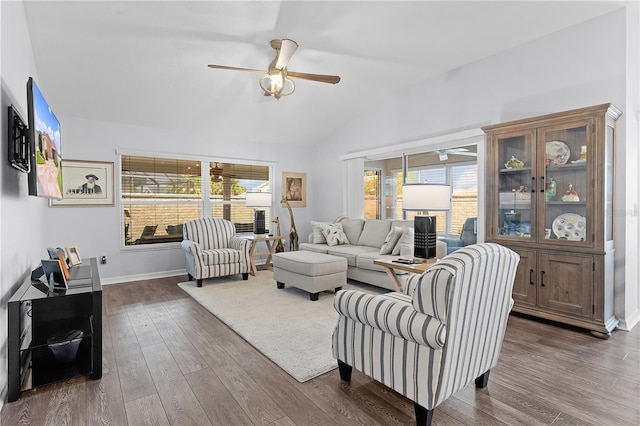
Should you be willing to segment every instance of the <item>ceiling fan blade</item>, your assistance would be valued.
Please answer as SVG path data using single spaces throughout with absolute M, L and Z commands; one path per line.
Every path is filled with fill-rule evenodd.
M 327 75 L 313 74 L 290 71 L 287 71 L 287 76 L 292 77 L 320 82 L 334 84 L 340 82 L 340 76 Z
M 268 71 L 263 70 L 248 68 L 235 67 L 219 65 L 213 65 L 211 64 L 207 67 L 218 69 L 234 70 L 241 71 L 245 71 L 258 72 L 265 73 Z
M 298 47 L 298 45 L 295 41 L 288 39 L 282 39 L 280 47 L 278 57 L 275 64 L 275 68 L 279 70 L 285 69 L 290 59 Z

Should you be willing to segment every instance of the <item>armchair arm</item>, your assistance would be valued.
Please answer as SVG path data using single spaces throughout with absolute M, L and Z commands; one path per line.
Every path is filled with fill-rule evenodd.
M 448 314 L 447 303 L 453 279 L 452 278 L 453 272 L 448 265 L 439 262 L 429 267 L 423 274 L 412 274 L 405 284 L 404 288 L 405 294 L 412 298 L 412 306 L 416 311 L 428 316 L 433 317 L 443 324 L 447 324 L 448 320 Z
M 230 247 L 243 253 L 246 260 L 248 260 L 250 256 L 249 257 L 250 246 L 251 248 L 250 240 L 242 237 L 232 236 L 229 241 Z
M 194 257 L 201 257 L 202 255 L 202 249 L 200 245 L 194 241 L 190 240 L 183 239 L 181 243 L 181 246 L 184 251 L 190 254 Z
M 409 296 L 399 293 L 391 293 L 379 295 L 374 295 L 354 290 L 340 290 L 334 298 L 334 307 L 339 314 L 352 320 L 386 332 L 403 339 L 436 349 L 440 349 L 444 345 L 446 334 L 445 326 L 441 322 L 434 318 L 416 311 L 413 307 Z
M 456 247 L 463 247 L 464 245 L 463 241 L 459 238 L 443 237 L 445 238 L 440 238 L 440 241 L 444 242 L 447 246 L 447 248 Z

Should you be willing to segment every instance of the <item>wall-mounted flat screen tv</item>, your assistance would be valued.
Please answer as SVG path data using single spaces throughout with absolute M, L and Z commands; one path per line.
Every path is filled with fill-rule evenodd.
M 58 199 L 62 199 L 62 157 L 60 133 L 60 123 L 31 76 L 27 83 L 27 102 L 28 112 L 30 153 L 31 157 L 28 177 L 29 189 L 29 195 Z

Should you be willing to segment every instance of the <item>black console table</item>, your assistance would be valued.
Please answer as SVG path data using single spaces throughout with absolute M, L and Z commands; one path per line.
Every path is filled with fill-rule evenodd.
M 84 263 L 71 267 L 67 290 L 56 290 L 49 292 L 48 285 L 41 281 L 32 281 L 30 277 L 14 294 L 8 303 L 8 402 L 18 400 L 21 392 L 40 386 L 83 375 L 96 379 L 102 377 L 102 289 L 96 258 L 84 259 Z M 81 330 L 83 334 L 75 358 L 68 362 L 59 362 L 54 356 L 47 343 L 50 336 L 66 330 Z

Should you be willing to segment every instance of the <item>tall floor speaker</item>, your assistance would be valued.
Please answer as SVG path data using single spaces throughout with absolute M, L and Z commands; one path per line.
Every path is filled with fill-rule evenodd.
M 414 257 L 419 258 L 430 259 L 436 257 L 436 242 L 437 238 L 436 227 L 436 216 L 414 216 Z
M 255 210 L 254 215 L 254 234 L 266 234 L 265 212 L 264 210 Z

